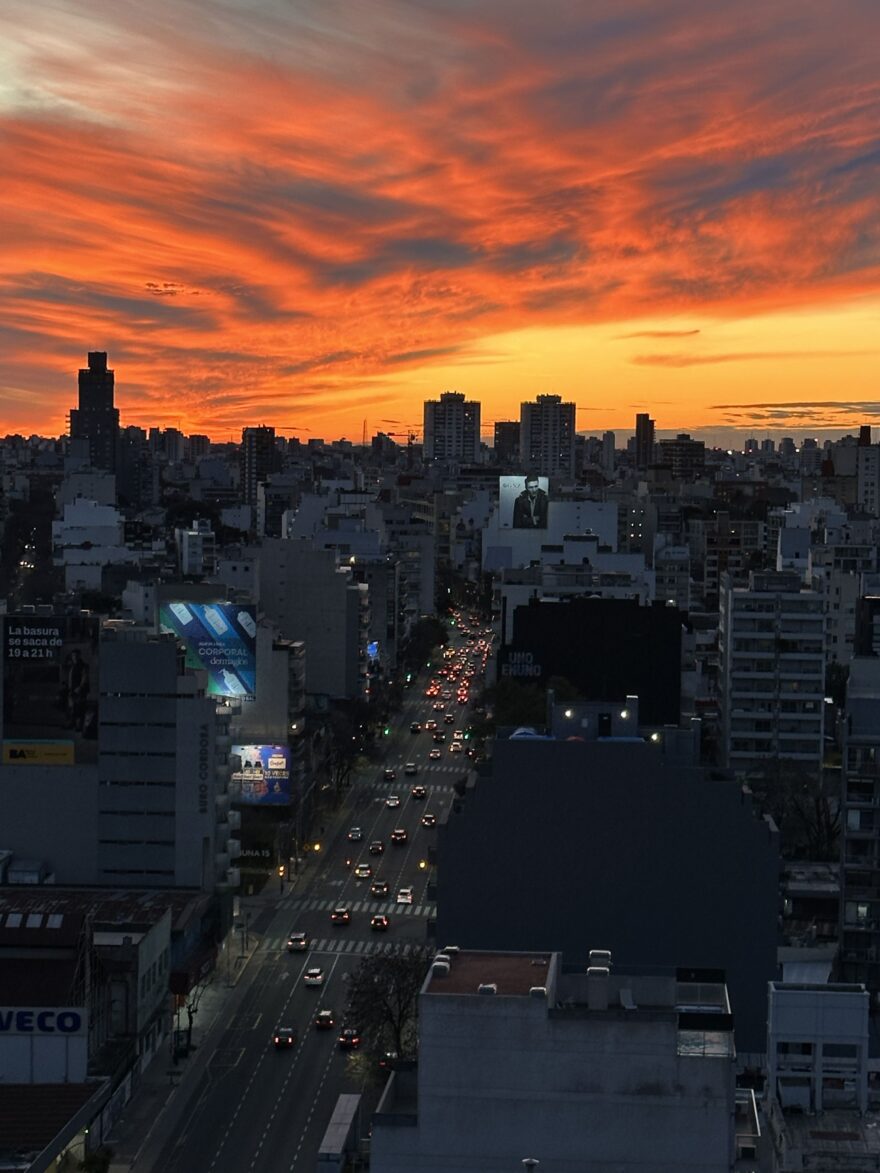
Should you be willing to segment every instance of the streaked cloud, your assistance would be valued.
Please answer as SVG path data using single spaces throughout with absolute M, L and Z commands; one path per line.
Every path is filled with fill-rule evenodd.
M 181 422 L 199 430 L 234 429 L 272 408 L 279 427 L 289 418 L 354 420 L 373 402 L 407 418 L 457 363 L 463 390 L 478 368 L 493 369 L 499 418 L 512 386 L 506 352 L 488 353 L 496 336 L 606 326 L 565 369 L 548 349 L 548 378 L 579 401 L 609 341 L 615 382 L 595 390 L 612 409 L 627 398 L 632 367 L 654 368 L 659 397 L 670 398 L 663 372 L 705 367 L 704 413 L 725 367 L 748 362 L 774 388 L 782 361 L 795 374 L 817 360 L 875 358 L 872 350 L 839 345 L 829 317 L 840 307 L 880 296 L 880 8 L 859 0 L 805 10 L 801 0 L 724 0 L 710 7 L 692 0 L 593 0 L 586 5 L 518 0 L 297 0 L 150 0 L 59 0 L 50 6 L 7 0 L 0 15 L 0 219 L 5 229 L 0 264 L 0 402 L 17 406 L 2 417 L 22 427 L 22 404 L 30 392 L 34 426 L 61 428 L 87 349 L 107 349 L 118 372 L 119 400 L 128 423 Z M 827 336 L 769 342 L 752 329 L 758 316 L 799 312 L 829 319 Z M 631 355 L 619 342 L 696 337 L 693 349 Z M 740 323 L 735 346 L 718 328 Z

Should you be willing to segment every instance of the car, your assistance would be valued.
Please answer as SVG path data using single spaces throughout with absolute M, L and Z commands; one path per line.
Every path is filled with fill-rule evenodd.
M 383 880 L 374 880 L 370 889 L 371 895 L 377 897 L 383 897 L 388 895 L 390 890 L 388 882 Z
M 375 840 L 370 843 L 369 848 L 369 854 L 375 856 L 383 854 L 384 850 L 384 843 L 380 840 Z
M 388 795 L 385 800 L 385 806 L 388 808 L 398 808 L 400 805 L 400 797 L 397 795 Z
M 421 723 L 417 721 L 413 721 L 410 726 L 410 732 L 414 734 L 420 733 L 422 729 Z
M 392 781 L 396 779 L 396 771 L 392 768 L 386 767 L 383 772 L 383 776 L 384 780 L 388 781 Z
M 459 753 L 463 752 L 463 742 L 452 742 L 449 746 L 449 751 L 452 753 Z
M 373 931 L 387 931 L 390 924 L 389 918 L 385 915 L 380 914 L 378 915 L 374 915 L 371 919 L 370 926 Z
M 425 722 L 424 727 L 426 731 L 432 731 L 436 730 L 438 726 L 437 721 L 433 719 L 430 719 Z
M 387 1070 L 393 1069 L 394 1064 L 398 1057 L 398 1053 L 394 1051 L 387 1051 L 379 1058 L 378 1063 L 380 1069 Z
M 335 1014 L 333 1010 L 325 1008 L 320 1010 L 316 1016 L 314 1022 L 316 1029 L 321 1030 L 325 1030 L 332 1029 L 335 1025 Z
M 402 845 L 406 843 L 408 838 L 406 829 L 402 828 L 395 828 L 391 833 L 390 839 L 392 844 L 397 845 Z
M 296 1044 L 297 1038 L 294 1028 L 287 1026 L 278 1026 L 273 1035 L 273 1045 L 276 1050 L 286 1050 L 291 1048 Z
M 313 967 L 306 970 L 303 976 L 303 984 L 310 987 L 323 986 L 325 979 L 325 975 L 323 970 L 319 967 Z
M 454 730 L 453 733 L 453 740 L 459 741 L 464 739 L 464 732 L 461 730 Z
M 444 712 L 446 706 L 443 701 L 439 701 L 434 703 L 432 707 L 434 712 Z
M 356 879 L 369 879 L 372 875 L 372 867 L 366 863 L 358 863 L 353 870 L 353 874 Z
M 427 828 L 432 828 L 436 826 L 437 822 L 437 815 L 427 812 L 422 816 L 421 825 Z
M 351 917 L 350 910 L 345 906 L 336 906 L 331 913 L 331 920 L 334 925 L 346 925 L 350 923 Z
M 415 800 L 421 800 L 426 798 L 427 794 L 427 790 L 425 786 L 420 784 L 418 784 L 411 787 L 410 793 L 412 798 Z
M 414 900 L 414 890 L 412 886 L 400 888 L 396 897 L 396 903 L 401 904 L 413 904 Z
M 360 1045 L 361 1040 L 359 1032 L 353 1028 L 345 1028 L 339 1033 L 338 1042 L 340 1049 L 347 1050 L 357 1049 Z
M 444 722 L 447 724 L 454 724 L 456 718 L 454 713 L 448 712 L 444 714 Z
M 347 837 L 350 842 L 358 842 L 363 840 L 363 832 L 361 828 L 356 826 L 349 829 Z
M 306 933 L 297 931 L 290 934 L 287 941 L 287 948 L 288 952 L 301 951 L 307 951 L 309 947 L 309 939 Z
M 433 740 L 435 744 L 443 744 L 446 740 L 446 736 L 445 732 L 437 730 L 433 735 Z
M 442 752 L 439 748 L 435 746 L 429 752 L 428 756 L 430 760 L 438 760 L 442 758 Z
M 418 765 L 414 762 L 406 762 L 404 770 L 404 774 L 407 776 L 415 776 L 418 772 Z

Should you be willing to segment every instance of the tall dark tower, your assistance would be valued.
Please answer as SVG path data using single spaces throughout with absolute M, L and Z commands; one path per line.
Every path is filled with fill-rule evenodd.
M 645 470 L 654 460 L 655 422 L 647 413 L 638 413 L 636 417 L 635 438 L 635 447 L 636 469 Z
M 93 467 L 115 472 L 119 424 L 119 411 L 114 406 L 114 371 L 107 368 L 107 352 L 88 352 L 88 369 L 80 369 L 78 377 L 79 406 L 70 412 L 70 439 L 83 439 L 88 442 L 90 462 Z
M 265 482 L 271 472 L 277 471 L 279 463 L 275 442 L 275 428 L 270 426 L 244 427 L 242 433 L 241 456 L 241 488 L 243 501 L 256 506 L 258 484 Z

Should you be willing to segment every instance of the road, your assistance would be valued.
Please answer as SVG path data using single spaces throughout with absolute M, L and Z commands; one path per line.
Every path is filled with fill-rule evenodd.
M 318 1031 L 313 1022 L 319 1008 L 334 1009 L 339 1026 L 346 1003 L 346 977 L 366 953 L 392 949 L 412 950 L 426 944 L 427 923 L 436 910 L 427 901 L 427 869 L 421 867 L 435 831 L 420 824 L 426 810 L 440 816 L 453 798 L 453 783 L 470 765 L 464 753 L 450 753 L 454 730 L 464 729 L 467 709 L 452 695 L 437 712 L 442 697 L 425 697 L 424 685 L 411 689 L 385 743 L 384 760 L 355 781 L 352 821 L 361 828 L 363 839 L 350 843 L 346 827 L 322 850 L 320 866 L 283 899 L 246 973 L 249 985 L 225 1029 L 219 1031 L 203 1087 L 177 1135 L 173 1137 L 158 1166 L 168 1173 L 313 1173 L 318 1150 L 340 1092 L 363 1091 L 364 1068 L 338 1047 L 338 1030 Z M 436 762 L 427 755 L 435 747 L 431 731 L 410 732 L 410 723 L 437 720 L 447 739 Z M 278 1025 L 293 1026 L 299 1034 L 295 1047 L 276 1052 L 271 1039 Z M 307 952 L 289 953 L 285 943 L 293 931 L 307 932 L 311 944 Z M 309 988 L 302 981 L 306 969 L 319 966 L 326 974 L 322 988 Z M 329 913 L 339 904 L 352 911 L 349 925 L 332 925 Z M 371 932 L 370 918 L 379 912 L 389 916 L 388 933 Z M 369 893 L 375 879 L 388 880 L 390 896 L 380 900 Z M 356 880 L 351 872 L 357 863 L 370 863 L 374 873 L 370 879 Z M 397 904 L 396 893 L 405 885 L 415 888 L 412 905 Z M 401 845 L 391 844 L 391 831 L 404 828 L 408 839 Z M 369 855 L 369 844 L 376 839 L 385 843 L 382 856 Z M 425 785 L 426 798 L 412 798 L 411 785 Z M 482 683 L 478 660 L 471 692 Z M 417 776 L 405 775 L 406 762 L 416 763 Z M 394 809 L 385 800 L 394 793 L 401 803 Z M 396 770 L 396 779 L 385 780 L 385 767 Z M 445 712 L 455 713 L 455 723 L 444 723 Z M 463 637 L 456 632 L 455 647 L 465 648 Z

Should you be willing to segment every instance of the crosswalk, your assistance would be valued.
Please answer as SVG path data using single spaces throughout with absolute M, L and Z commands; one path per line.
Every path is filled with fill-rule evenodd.
M 331 937 L 311 941 L 309 953 L 329 953 L 350 955 L 387 954 L 406 956 L 424 949 L 425 945 L 415 941 L 405 943 L 397 943 L 392 940 L 382 940 L 375 938 L 368 940 L 357 940 L 349 938 Z M 265 952 L 274 953 L 286 951 L 286 937 L 265 937 L 260 946 Z
M 343 903 L 354 914 L 361 912 L 372 915 L 381 914 L 398 917 L 403 916 L 434 917 L 436 913 L 436 905 L 432 903 L 406 905 L 389 902 L 362 900 L 352 902 L 327 899 L 300 899 L 292 900 L 290 907 L 297 911 L 329 911 Z

